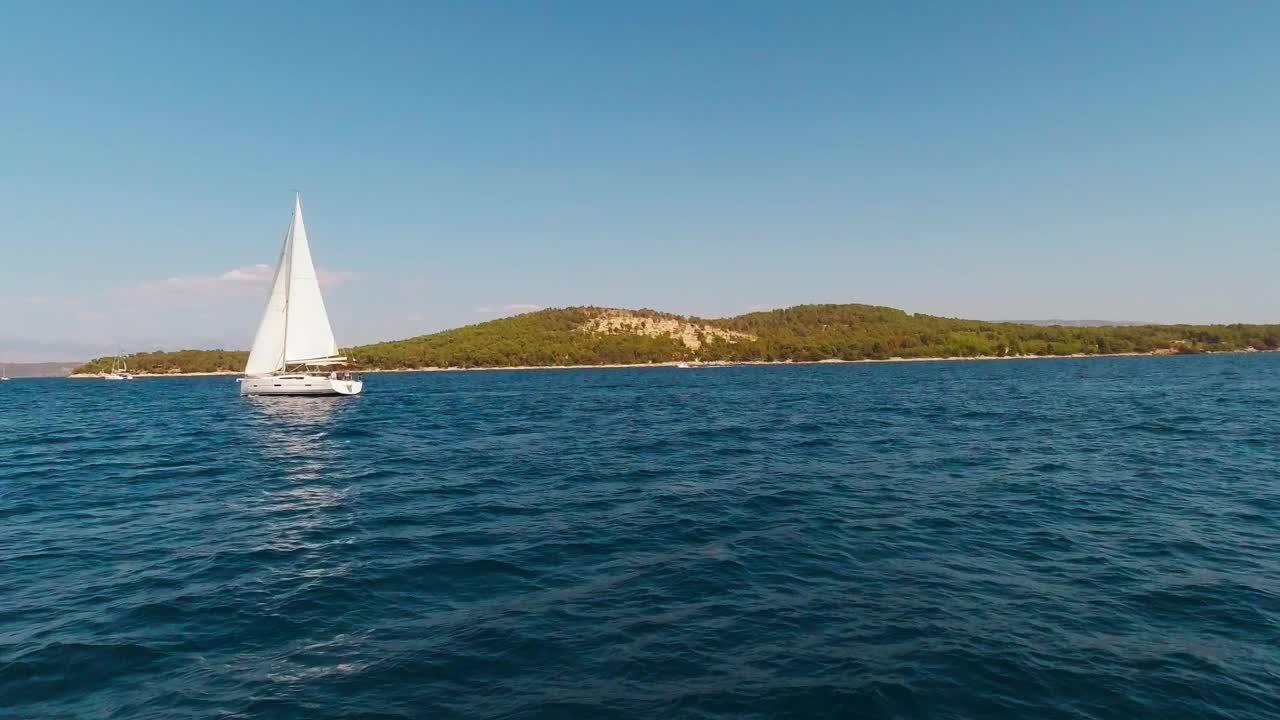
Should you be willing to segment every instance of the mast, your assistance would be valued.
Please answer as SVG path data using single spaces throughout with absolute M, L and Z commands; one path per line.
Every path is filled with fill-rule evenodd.
M 291 289 L 291 272 L 285 274 L 283 342 L 281 346 L 281 353 L 280 362 L 282 371 L 287 371 L 287 359 L 289 316 L 289 308 Z M 293 241 L 293 235 L 297 219 L 297 213 L 300 206 L 300 193 L 295 190 L 295 208 L 291 216 L 291 220 L 286 239 L 286 249 L 285 253 L 288 257 L 290 266 L 292 265 Z

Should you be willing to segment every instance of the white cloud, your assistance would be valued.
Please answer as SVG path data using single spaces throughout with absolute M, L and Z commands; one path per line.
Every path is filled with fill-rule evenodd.
M 354 272 L 346 271 L 329 271 L 318 269 L 317 272 L 320 285 L 324 288 L 331 288 L 341 286 L 358 278 L 359 274 Z
M 483 306 L 476 308 L 475 312 L 483 314 L 508 314 L 530 312 L 544 309 L 542 305 L 523 303 L 516 303 L 514 304 L 509 304 L 498 307 L 488 306 Z
M 71 296 L 58 296 L 34 295 L 33 296 L 15 297 L 0 297 L 0 306 L 18 306 L 75 305 L 79 303 L 79 299 Z
M 197 293 L 230 296 L 259 296 L 274 278 L 274 267 L 264 264 L 256 264 L 235 268 L 217 275 L 196 275 L 171 277 L 159 282 L 148 283 L 119 290 L 123 295 L 137 297 L 149 297 L 157 295 Z M 354 279 L 356 274 L 352 272 L 316 270 L 321 287 L 330 288 L 340 286 Z
M 129 351 L 191 347 L 246 348 L 251 341 L 274 275 L 274 267 L 262 263 L 223 268 L 217 272 L 183 274 L 100 290 L 67 288 L 67 294 L 5 294 L 0 287 L 0 361 L 86 359 L 122 349 Z M 318 270 L 328 300 L 330 290 L 340 285 L 364 281 L 364 274 Z M 330 310 L 336 325 L 352 312 L 348 303 L 360 300 L 335 293 Z M 388 332 L 386 337 L 396 337 L 400 327 Z
M 222 274 L 218 279 L 231 282 L 269 282 L 273 277 L 274 272 L 272 267 L 265 264 L 257 264 L 255 265 L 233 269 Z

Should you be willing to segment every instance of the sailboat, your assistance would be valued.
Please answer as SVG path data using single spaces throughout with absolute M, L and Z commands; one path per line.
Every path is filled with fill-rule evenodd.
M 271 293 L 259 325 L 240 385 L 241 395 L 356 395 L 362 391 L 363 379 L 347 371 L 326 369 L 346 364 L 346 358 L 340 356 L 321 293 L 309 246 L 299 195 L 295 195 L 295 206 L 276 268 Z
M 133 375 L 128 371 L 126 359 L 123 355 L 117 354 L 113 359 L 112 370 L 108 373 L 104 373 L 102 377 L 106 380 L 134 380 Z
M 0 366 L 0 381 L 8 381 L 11 379 L 7 375 L 7 367 L 3 366 Z

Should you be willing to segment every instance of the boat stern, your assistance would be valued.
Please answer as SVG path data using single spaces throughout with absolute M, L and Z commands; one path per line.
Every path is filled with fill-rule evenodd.
M 363 390 L 363 381 L 359 379 L 352 379 L 348 380 L 340 379 L 330 379 L 331 386 L 336 394 L 343 395 L 357 395 Z

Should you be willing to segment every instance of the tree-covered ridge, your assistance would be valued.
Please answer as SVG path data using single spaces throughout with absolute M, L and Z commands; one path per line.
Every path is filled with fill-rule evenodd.
M 751 359 L 776 360 L 864 359 L 1046 355 L 1232 351 L 1245 349 L 1270 350 L 1280 349 L 1280 325 L 1156 325 L 1087 327 L 1054 325 L 1050 326 L 957 319 L 907 313 L 893 308 L 863 305 L 807 305 L 746 315 L 718 322 L 727 327 L 759 336 L 760 342 L 738 351 L 759 353 Z
M 594 307 L 549 309 L 412 338 L 343 349 L 358 367 L 368 369 L 408 369 L 428 367 L 496 367 L 631 364 L 679 361 L 797 361 L 914 358 L 1225 351 L 1280 349 L 1280 325 L 1163 325 L 1080 327 L 988 322 L 913 314 L 887 307 L 846 304 L 842 305 L 806 305 L 715 320 L 681 316 L 649 310 L 632 311 Z M 127 357 L 131 371 L 143 373 L 191 372 L 238 372 L 245 366 L 246 351 L 186 350 L 174 352 L 140 353 Z M 100 358 L 75 369 L 77 373 L 98 373 L 110 369 L 110 357 Z
M 186 350 L 163 352 L 152 352 L 129 354 L 125 359 L 130 372 L 154 374 L 204 372 L 242 372 L 249 356 L 247 351 L 218 350 Z M 110 372 L 114 357 L 109 356 L 94 359 L 74 369 L 72 374 L 93 374 Z
M 589 307 L 544 310 L 414 338 L 353 348 L 352 355 L 362 367 L 384 369 L 431 367 L 491 367 L 620 364 L 664 362 L 689 358 L 685 344 L 672 337 L 653 336 L 621 330 L 614 332 L 582 332 L 583 326 L 613 309 Z M 634 311 L 635 316 L 657 319 L 673 319 L 679 316 L 649 310 Z

